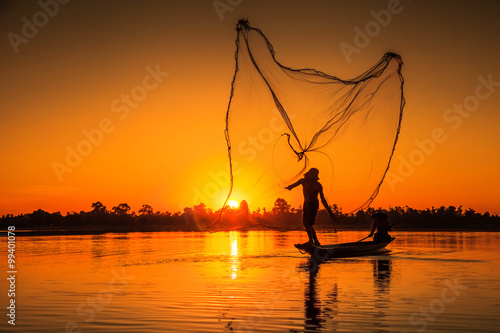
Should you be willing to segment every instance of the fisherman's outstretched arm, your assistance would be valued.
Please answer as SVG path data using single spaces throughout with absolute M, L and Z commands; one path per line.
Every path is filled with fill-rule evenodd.
M 302 184 L 302 179 L 299 180 L 293 184 L 289 185 L 290 186 L 285 187 L 285 189 L 290 190 L 291 190 L 297 186 L 301 184 Z

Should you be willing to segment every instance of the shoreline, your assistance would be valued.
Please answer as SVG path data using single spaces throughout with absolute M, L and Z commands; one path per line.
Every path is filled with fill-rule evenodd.
M 173 232 L 181 232 L 200 233 L 209 232 L 204 230 L 197 231 L 187 230 L 169 230 L 150 228 L 145 229 L 125 229 L 121 230 L 113 229 L 65 229 L 23 230 L 15 230 L 16 237 L 43 236 L 61 236 L 84 235 L 124 234 L 133 233 Z M 398 230 L 394 230 L 391 232 L 471 232 L 500 232 L 500 229 L 474 228 L 467 229 L 465 228 L 408 228 L 410 229 Z M 265 229 L 228 230 L 217 230 L 212 232 L 220 232 L 239 231 L 243 233 L 253 231 L 271 231 L 285 233 L 285 232 L 300 231 L 300 230 L 281 231 Z M 339 233 L 343 231 L 364 231 L 369 232 L 369 229 L 342 229 L 336 231 Z M 326 229 L 317 229 L 316 233 L 332 233 L 334 230 Z M 7 237 L 7 233 L 2 233 L 2 237 Z

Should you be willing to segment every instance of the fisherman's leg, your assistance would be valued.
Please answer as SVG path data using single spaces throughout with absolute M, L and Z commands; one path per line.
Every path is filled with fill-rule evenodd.
M 312 235 L 314 243 L 316 246 L 320 246 L 320 243 L 318 239 L 315 231 L 313 227 L 315 220 L 319 207 L 319 202 L 315 202 L 315 203 L 312 208 L 310 219 L 310 223 Z
M 315 218 L 305 218 L 303 222 L 309 237 L 309 242 L 312 243 L 317 246 L 320 246 L 320 243 L 318 239 L 315 231 L 313 227 L 314 219 Z
M 304 205 L 303 212 L 303 223 L 309 238 L 309 243 L 313 243 L 314 242 L 313 233 L 314 232 L 312 228 L 310 214 L 310 210 L 309 205 L 305 203 Z M 314 222 L 314 218 L 312 221 Z
M 309 238 L 308 242 L 311 243 L 315 242 L 314 241 L 313 235 L 314 231 L 311 226 L 310 224 L 305 221 L 304 220 L 304 225 Z
M 321 246 L 321 245 L 318 239 L 315 231 L 313 227 L 311 225 L 311 228 L 313 239 L 315 246 Z

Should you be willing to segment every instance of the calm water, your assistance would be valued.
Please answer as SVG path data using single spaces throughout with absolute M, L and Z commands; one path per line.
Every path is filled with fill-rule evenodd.
M 438 232 L 393 232 L 397 239 L 389 245 L 390 253 L 376 256 L 331 260 L 316 267 L 293 247 L 294 243 L 305 241 L 305 232 L 278 233 L 274 232 L 164 233 L 160 232 L 79 236 L 27 237 L 17 239 L 16 326 L 8 325 L 5 310 L 0 327 L 1 331 L 35 332 L 430 332 L 500 332 L 500 233 Z M 355 241 L 366 236 L 366 232 L 342 232 L 338 234 L 318 234 L 323 243 Z M 6 278 L 1 280 L 0 289 L 3 310 L 8 304 Z M 2 267 L 6 275 L 7 250 L 3 250 Z M 3 237 L 0 246 L 6 249 L 6 241 Z

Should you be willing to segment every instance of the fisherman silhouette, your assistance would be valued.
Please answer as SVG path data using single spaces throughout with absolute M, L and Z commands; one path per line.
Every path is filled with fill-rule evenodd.
M 316 246 L 321 246 L 313 227 L 319 207 L 318 193 L 322 203 L 332 219 L 334 216 L 325 198 L 322 185 L 318 181 L 319 170 L 315 168 L 312 168 L 305 173 L 303 178 L 284 188 L 290 190 L 302 184 L 304 197 L 303 212 L 303 222 L 310 240 L 305 244 L 313 244 Z

